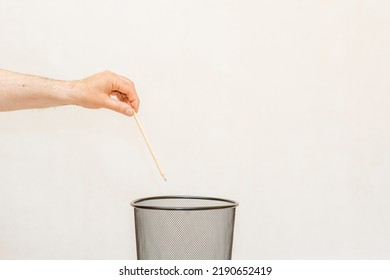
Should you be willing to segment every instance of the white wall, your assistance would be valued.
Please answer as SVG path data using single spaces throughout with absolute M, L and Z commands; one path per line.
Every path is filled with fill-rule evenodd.
M 2 0 L 0 4 L 0 68 L 63 79 L 78 79 L 108 68 L 134 80 L 141 99 L 140 117 L 168 177 L 168 183 L 162 181 L 133 120 L 106 110 L 89 110 L 73 107 L 0 113 L 0 259 L 135 259 L 135 243 L 131 201 L 140 197 L 165 194 L 188 194 L 224 197 L 239 201 L 234 251 L 234 259 L 390 258 L 390 94 L 390 22 L 388 1 L 205 1 L 134 1 L 122 0 L 96 1 Z

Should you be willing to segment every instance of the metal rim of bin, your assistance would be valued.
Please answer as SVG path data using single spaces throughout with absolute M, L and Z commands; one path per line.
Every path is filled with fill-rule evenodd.
M 230 208 L 235 208 L 239 205 L 237 201 L 232 200 L 212 197 L 196 196 L 175 195 L 177 196 L 159 196 L 147 197 L 138 199 L 131 202 L 131 206 L 135 208 L 147 209 L 156 210 L 166 210 L 185 211 L 206 210 L 210 210 Z M 223 205 L 207 206 L 185 207 L 177 207 L 155 206 L 141 205 L 137 204 L 144 201 L 153 200 L 157 200 L 159 199 L 163 200 L 166 199 L 184 199 L 205 200 L 218 201 L 227 203 L 229 204 Z

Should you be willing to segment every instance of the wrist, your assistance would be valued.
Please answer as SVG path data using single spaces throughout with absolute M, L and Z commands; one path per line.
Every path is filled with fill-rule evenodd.
M 58 85 L 53 85 L 53 91 L 55 95 L 59 98 L 59 102 L 63 105 L 79 105 L 78 98 L 80 90 L 79 81 L 60 81 Z

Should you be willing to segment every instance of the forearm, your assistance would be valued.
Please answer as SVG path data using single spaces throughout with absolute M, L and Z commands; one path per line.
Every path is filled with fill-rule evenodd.
M 41 77 L 16 73 L 0 69 L 0 111 L 5 111 L 25 109 L 36 108 L 43 108 L 64 105 L 68 105 L 73 103 L 72 98 L 74 95 L 74 91 L 75 83 L 73 82 L 54 80 Z

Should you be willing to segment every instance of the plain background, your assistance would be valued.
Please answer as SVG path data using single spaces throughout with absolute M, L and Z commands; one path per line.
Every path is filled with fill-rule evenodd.
M 134 81 L 141 100 L 140 117 L 168 178 L 167 184 L 160 177 L 133 119 L 105 110 L 88 110 L 74 106 L 0 113 L 0 259 L 134 259 L 136 255 L 131 200 L 146 196 L 172 194 L 207 195 L 233 199 L 239 201 L 233 259 L 373 259 L 390 258 L 390 94 L 390 5 L 388 1 L 270 1 L 136 1 L 122 0 L 96 1 L 2 0 L 0 4 L 0 68 L 65 80 L 79 79 L 107 69 L 125 75 Z

